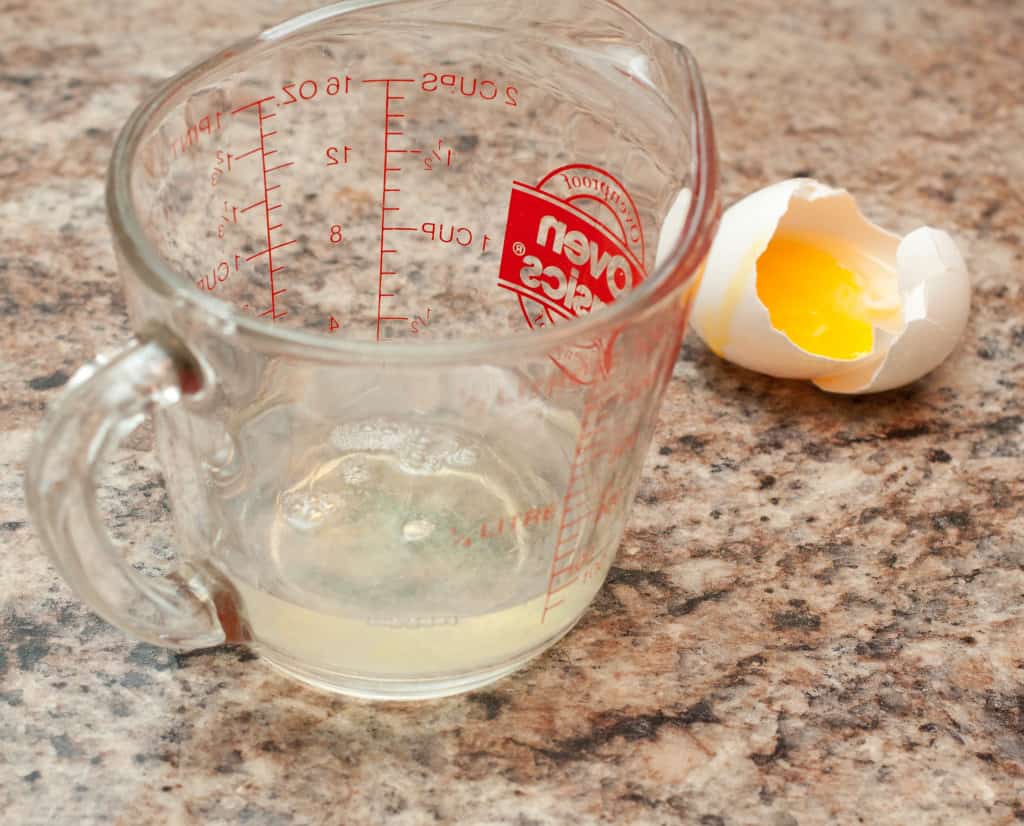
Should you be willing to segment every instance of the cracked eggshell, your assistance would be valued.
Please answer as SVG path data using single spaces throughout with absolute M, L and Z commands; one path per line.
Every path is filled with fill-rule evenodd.
M 966 328 L 970 306 L 970 283 L 966 264 L 954 241 L 946 232 L 928 227 L 922 227 L 909 234 L 900 242 L 897 253 L 897 268 L 904 327 L 878 364 L 835 376 L 816 380 L 815 384 L 825 390 L 838 393 L 882 392 L 911 383 L 936 368 L 952 353 Z
M 965 327 L 969 306 L 969 282 L 965 264 L 949 235 L 926 227 L 902 239 L 865 219 L 851 194 L 810 179 L 790 179 L 754 192 L 726 211 L 713 244 L 694 305 L 691 324 L 708 346 L 718 355 L 740 366 L 779 378 L 812 380 L 821 389 L 838 393 L 881 392 L 915 380 L 936 367 L 953 350 Z M 857 274 L 875 294 L 888 295 L 901 311 L 875 323 L 872 352 L 856 359 L 834 359 L 807 352 L 771 325 L 770 314 L 757 295 L 757 261 L 777 232 L 809 239 Z
M 810 179 L 790 179 L 770 186 L 749 195 L 726 211 L 713 244 L 695 304 L 691 323 L 708 346 L 719 356 L 746 368 L 780 378 L 816 379 L 878 360 L 891 341 L 884 331 L 876 331 L 873 352 L 855 360 L 838 360 L 806 352 L 772 326 L 768 310 L 757 296 L 757 262 L 776 232 L 783 232 L 827 238 L 846 252 L 855 251 L 859 259 L 878 260 L 895 259 L 899 238 L 875 226 L 861 214 L 853 198 L 845 190 L 835 189 Z M 875 266 L 868 277 L 886 277 Z

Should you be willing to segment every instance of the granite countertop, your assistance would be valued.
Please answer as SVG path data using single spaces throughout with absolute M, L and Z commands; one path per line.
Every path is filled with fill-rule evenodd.
M 469 696 L 421 704 L 374 705 L 324 695 L 284 680 L 234 647 L 179 655 L 130 640 L 83 608 L 44 557 L 26 517 L 21 487 L 24 457 L 43 410 L 78 364 L 130 336 L 101 202 L 104 169 L 117 128 L 154 83 L 214 48 L 301 7 L 269 0 L 118 4 L 8 0 L 0 5 L 0 104 L 7 123 L 0 145 L 0 342 L 0 810 L 4 824 L 560 824 L 569 823 L 806 826 L 813 824 L 1008 824 L 1024 820 L 1024 517 L 1024 384 L 1024 244 L 1024 93 L 1021 86 L 1024 6 L 1004 0 L 735 2 L 630 0 L 629 5 L 658 29 L 691 45 L 705 71 L 718 126 L 727 201 L 777 179 L 808 173 L 854 190 L 868 215 L 900 232 L 926 222 L 955 232 L 974 274 L 975 304 L 966 339 L 948 364 L 917 386 L 877 398 L 833 399 L 808 386 L 763 378 L 721 363 L 690 335 L 678 361 L 624 542 L 606 587 L 575 633 L 517 675 Z M 109 481 L 126 492 L 113 514 L 121 537 L 141 540 L 165 508 L 150 454 L 128 448 Z

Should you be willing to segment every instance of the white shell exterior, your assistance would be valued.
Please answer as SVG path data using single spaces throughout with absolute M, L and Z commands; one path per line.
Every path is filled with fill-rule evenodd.
M 923 226 L 908 234 L 899 245 L 897 262 L 905 328 L 890 347 L 880 365 L 871 370 L 822 379 L 815 382 L 822 389 L 839 393 L 883 392 L 915 381 L 936 368 L 952 353 L 966 328 L 970 305 L 970 283 L 966 264 L 954 241 L 946 232 Z
M 865 219 L 850 194 L 809 179 L 790 179 L 754 192 L 726 211 L 711 249 L 690 320 L 695 330 L 714 352 L 737 365 L 776 377 L 811 380 L 822 389 L 839 393 L 880 392 L 915 380 L 936 367 L 950 354 L 965 327 L 969 306 L 969 283 L 964 262 L 950 236 L 937 230 L 922 227 L 902 240 Z M 863 262 L 860 275 L 897 285 L 902 304 L 902 322 L 876 328 L 873 352 L 857 360 L 836 360 L 806 352 L 771 325 L 769 313 L 756 294 L 757 261 L 779 229 L 789 234 L 818 237 Z

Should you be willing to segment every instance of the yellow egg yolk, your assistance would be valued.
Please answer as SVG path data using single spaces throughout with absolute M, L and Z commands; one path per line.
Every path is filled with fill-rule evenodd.
M 855 273 L 842 267 L 831 254 L 803 240 L 776 236 L 757 260 L 757 296 L 768 310 L 772 326 L 805 351 L 833 359 L 851 360 L 872 353 L 874 333 L 864 295 L 865 287 L 863 279 Z

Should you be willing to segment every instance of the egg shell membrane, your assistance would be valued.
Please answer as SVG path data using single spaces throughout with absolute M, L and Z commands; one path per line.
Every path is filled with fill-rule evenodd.
M 757 295 L 757 262 L 774 236 L 783 234 L 806 241 L 834 256 L 840 265 L 857 273 L 872 288 L 887 293 L 898 303 L 896 253 L 900 239 L 866 220 L 847 191 L 832 188 L 810 179 L 792 179 L 775 184 L 751 194 L 726 211 L 708 261 L 708 272 L 695 305 L 694 327 L 715 353 L 741 366 L 780 378 L 814 379 L 841 375 L 867 366 L 878 367 L 895 336 L 902 330 L 902 319 L 898 310 L 883 324 L 875 325 L 872 353 L 852 360 L 835 359 L 807 352 L 771 324 L 770 313 Z M 736 239 L 754 236 L 753 243 L 736 243 Z
M 966 264 L 952 239 L 947 233 L 923 226 L 909 234 L 900 242 L 897 252 L 899 287 L 903 300 L 904 329 L 877 365 L 865 365 L 855 371 L 816 380 L 815 384 L 823 390 L 839 393 L 856 393 L 883 392 L 912 382 L 939 366 L 955 348 L 966 326 L 970 305 L 970 285 Z

